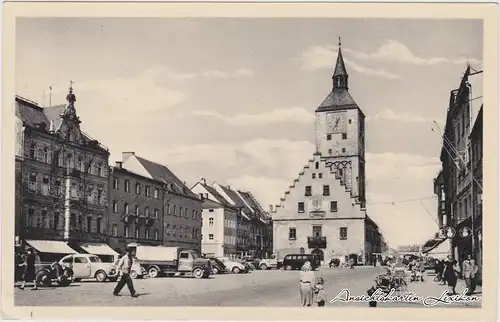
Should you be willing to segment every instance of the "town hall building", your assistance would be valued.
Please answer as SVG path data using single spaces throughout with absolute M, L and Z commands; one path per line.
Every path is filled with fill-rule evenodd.
M 338 57 L 332 78 L 333 82 L 332 90 L 316 110 L 316 151 L 294 181 L 272 213 L 274 242 L 273 249 L 274 253 L 310 253 L 317 254 L 325 261 L 336 258 L 343 262 L 353 259 L 359 264 L 372 264 L 375 253 L 380 253 L 381 241 L 382 237 L 375 222 L 366 215 L 365 184 L 365 115 L 349 94 L 349 79 L 343 59 L 340 42 L 339 43 Z

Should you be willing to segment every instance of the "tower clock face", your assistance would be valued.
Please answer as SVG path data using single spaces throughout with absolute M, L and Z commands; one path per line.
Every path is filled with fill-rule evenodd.
M 343 116 L 339 115 L 332 114 L 328 114 L 327 117 L 328 132 L 333 133 L 341 133 L 345 132 L 345 121 Z

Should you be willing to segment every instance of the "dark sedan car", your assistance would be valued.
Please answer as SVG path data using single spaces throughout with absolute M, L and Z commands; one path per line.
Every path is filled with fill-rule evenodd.
M 212 268 L 212 272 L 214 275 L 218 274 L 222 274 L 226 272 L 227 271 L 226 267 L 223 262 L 218 259 L 214 257 L 210 257 L 209 260 L 210 258 Z

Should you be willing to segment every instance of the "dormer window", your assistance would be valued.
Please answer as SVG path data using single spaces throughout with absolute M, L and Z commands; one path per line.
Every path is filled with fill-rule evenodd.
M 36 157 L 36 145 L 35 143 L 31 143 L 29 151 L 29 156 L 31 159 L 35 159 Z

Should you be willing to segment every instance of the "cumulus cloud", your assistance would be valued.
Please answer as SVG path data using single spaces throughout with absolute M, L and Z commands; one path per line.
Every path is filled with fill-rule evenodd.
M 292 182 L 278 178 L 255 176 L 247 176 L 229 178 L 224 182 L 237 189 L 244 191 L 251 191 L 265 210 L 268 210 L 269 205 L 274 205 L 278 204 L 280 199 Z
M 175 71 L 165 66 L 156 66 L 158 67 L 151 68 L 144 72 L 148 77 L 161 81 L 168 80 L 179 82 L 188 80 L 199 79 L 225 79 L 232 78 L 249 77 L 254 76 L 254 71 L 246 68 L 242 68 L 234 70 L 225 71 L 217 69 L 200 71 L 198 72 L 181 72 Z
M 329 68 L 333 68 L 338 53 L 336 48 L 332 46 L 314 46 L 307 49 L 298 59 L 301 63 L 304 70 L 315 70 Z M 364 66 L 344 58 L 344 61 L 348 68 L 367 75 L 381 77 L 391 79 L 398 79 L 400 76 L 389 72 L 383 69 L 375 69 Z
M 381 60 L 406 64 L 419 65 L 428 65 L 451 64 L 463 65 L 468 62 L 472 64 L 481 64 L 480 60 L 470 57 L 471 58 L 457 57 L 453 58 L 443 57 L 421 57 L 415 54 L 404 44 L 392 39 L 388 39 L 375 51 L 371 53 L 358 52 L 347 48 L 343 49 L 351 55 L 361 59 L 368 59 Z
M 374 120 L 390 120 L 402 122 L 415 123 L 433 123 L 434 120 L 426 118 L 420 115 L 416 115 L 401 113 L 396 113 L 391 109 L 387 108 L 373 115 L 366 118 L 367 121 Z
M 387 153 L 366 153 L 366 167 L 367 177 L 370 181 L 377 180 L 394 180 L 397 178 L 406 178 L 410 179 L 423 178 L 429 178 L 429 186 L 432 179 L 437 172 L 441 164 L 438 156 L 434 157 L 427 157 L 415 154 L 397 153 L 385 152 Z
M 192 116 L 190 115 L 215 118 L 223 122 L 231 125 L 246 126 L 255 126 L 268 124 L 285 123 L 298 123 L 309 124 L 315 121 L 315 115 L 306 109 L 298 107 L 294 107 L 290 108 L 277 109 L 257 114 L 253 114 L 245 113 L 233 115 L 226 115 L 212 111 L 206 110 L 196 110 L 186 115 Z

